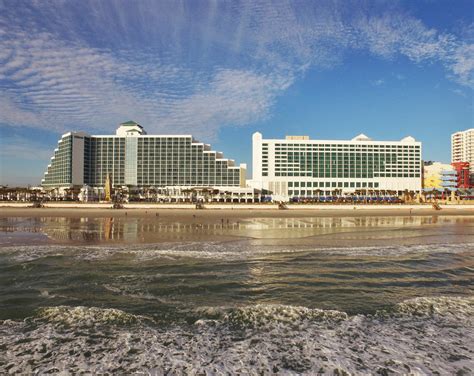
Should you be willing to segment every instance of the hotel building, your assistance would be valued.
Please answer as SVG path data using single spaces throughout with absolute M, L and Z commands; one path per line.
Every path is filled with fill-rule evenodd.
M 463 131 L 457 132 L 451 135 L 451 163 L 466 162 L 470 164 L 471 185 L 474 185 L 474 128 Z
M 81 132 L 71 132 L 63 135 L 60 140 L 42 181 L 42 186 L 47 189 L 81 187 L 85 185 L 92 187 L 103 187 L 108 175 L 113 186 L 144 187 L 216 187 L 242 188 L 246 186 L 246 164 L 236 166 L 233 160 L 224 158 L 222 153 L 211 150 L 210 145 L 199 142 L 189 135 L 148 135 L 141 125 L 131 121 L 121 124 L 114 135 L 91 135 Z
M 422 187 L 422 144 L 411 137 L 406 137 L 399 141 L 375 141 L 362 134 L 350 140 L 310 140 L 308 136 L 288 136 L 284 139 L 264 139 L 261 133 L 257 132 L 253 134 L 253 177 L 251 184 L 254 188 L 271 190 L 274 195 L 285 197 L 312 197 L 320 195 L 331 195 L 336 190 L 344 194 L 360 190 L 395 191 L 400 194 L 405 190 L 420 191 Z

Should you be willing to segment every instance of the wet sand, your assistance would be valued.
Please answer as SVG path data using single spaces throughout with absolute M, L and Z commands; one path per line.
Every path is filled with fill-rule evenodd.
M 15 217 L 26 217 L 37 218 L 42 217 L 87 218 L 123 217 L 144 218 L 157 217 L 163 219 L 185 223 L 193 223 L 197 220 L 202 223 L 220 223 L 222 219 L 242 220 L 256 218 L 300 218 L 323 217 L 359 217 L 382 216 L 408 216 L 412 215 L 423 216 L 441 216 L 474 215 L 474 207 L 462 208 L 444 208 L 440 210 L 436 210 L 428 206 L 413 206 L 405 208 L 387 206 L 383 209 L 357 206 L 355 210 L 351 205 L 345 209 L 330 209 L 326 207 L 322 209 L 297 209 L 293 207 L 289 210 L 255 209 L 207 209 L 201 210 L 172 208 L 174 209 L 163 209 L 158 207 L 150 209 L 111 209 L 103 208 L 99 209 L 83 208 L 22 208 L 4 207 L 0 208 L 0 218 Z
M 277 211 L 271 212 L 263 211 L 148 210 L 22 209 L 15 209 L 8 211 L 4 211 L 0 217 L 0 246 L 36 244 L 87 244 L 91 245 L 124 244 L 131 245 L 135 244 L 177 242 L 223 242 L 247 239 L 256 245 L 315 246 L 373 246 L 391 244 L 401 245 L 470 242 L 474 243 L 474 215 L 466 215 L 460 209 L 453 212 L 434 211 L 420 215 L 418 211 L 411 214 L 407 211 L 368 212 L 370 211 L 322 213 L 305 210 Z

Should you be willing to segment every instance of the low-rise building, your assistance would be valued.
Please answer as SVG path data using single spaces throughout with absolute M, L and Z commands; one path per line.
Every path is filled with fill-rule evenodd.
M 451 164 L 456 171 L 457 175 L 457 188 L 468 189 L 474 186 L 471 182 L 470 173 L 470 163 L 468 162 L 455 162 Z
M 425 162 L 423 174 L 423 188 L 427 190 L 432 189 L 443 190 L 447 189 L 454 190 L 457 188 L 457 184 L 458 178 L 456 169 L 452 165 L 439 162 Z

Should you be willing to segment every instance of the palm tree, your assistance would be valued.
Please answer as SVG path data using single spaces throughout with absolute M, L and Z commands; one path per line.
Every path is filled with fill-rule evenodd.
M 438 199 L 438 195 L 442 192 L 441 191 L 435 188 L 433 188 L 431 192 L 431 200 L 433 200 L 433 197 L 436 201 Z
M 186 188 L 182 190 L 181 189 L 181 193 L 185 196 L 185 201 L 188 202 L 186 201 L 190 200 L 190 196 L 189 198 L 191 191 L 192 193 L 192 189 Z

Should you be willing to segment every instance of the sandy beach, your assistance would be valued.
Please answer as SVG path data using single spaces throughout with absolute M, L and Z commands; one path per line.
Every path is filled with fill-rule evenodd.
M 211 223 L 219 223 L 223 220 L 233 220 L 259 218 L 299 218 L 322 217 L 357 217 L 380 216 L 408 216 L 412 215 L 423 216 L 431 216 L 474 215 L 474 205 L 457 205 L 441 206 L 442 210 L 436 210 L 430 206 L 424 205 L 389 206 L 385 205 L 359 205 L 354 207 L 349 205 L 330 206 L 326 205 L 289 206 L 289 210 L 278 210 L 276 205 L 259 207 L 255 205 L 249 206 L 232 206 L 228 208 L 221 206 L 210 206 L 202 210 L 197 210 L 188 205 L 182 208 L 169 206 L 149 206 L 141 208 L 137 205 L 123 209 L 111 209 L 109 205 L 83 208 L 62 203 L 62 207 L 29 208 L 25 207 L 10 207 L 6 206 L 0 207 L 0 218 L 15 217 L 53 217 L 76 218 L 86 217 L 90 218 L 129 217 L 139 218 L 158 217 L 163 220 L 186 222 L 195 222 L 197 217 L 200 222 Z

